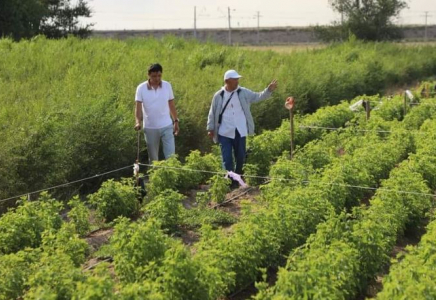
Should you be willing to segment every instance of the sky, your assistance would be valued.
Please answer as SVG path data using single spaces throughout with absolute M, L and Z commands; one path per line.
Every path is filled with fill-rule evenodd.
M 143 0 L 87 0 L 93 11 L 93 16 L 85 21 L 94 23 L 94 30 L 165 29 L 194 28 L 194 6 L 197 10 L 197 28 L 228 28 L 228 7 L 230 7 L 231 23 L 231 28 L 246 27 L 257 27 L 258 21 L 261 27 L 286 26 L 303 26 L 328 24 L 335 20 L 339 20 L 340 16 L 332 11 L 327 0 L 197 0 L 163 0 L 159 1 Z M 425 24 L 425 12 L 428 11 L 428 24 L 436 24 L 436 0 L 408 0 L 409 8 L 403 11 L 396 23 L 403 24 Z M 259 11 L 260 18 L 256 17 Z

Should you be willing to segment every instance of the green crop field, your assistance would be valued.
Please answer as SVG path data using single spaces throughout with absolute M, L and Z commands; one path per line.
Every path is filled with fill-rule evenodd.
M 38 38 L 17 43 L 0 39 L 0 199 L 84 178 L 127 166 L 126 170 L 27 197 L 0 202 L 3 212 L 0 218 L 0 299 L 250 299 L 356 299 L 364 296 L 385 299 L 431 299 L 436 297 L 433 281 L 435 274 L 434 193 L 436 186 L 436 113 L 435 82 L 425 80 L 436 75 L 436 48 L 432 45 L 416 45 L 412 47 L 386 43 L 362 43 L 356 41 L 283 53 L 196 43 L 168 37 L 161 41 L 150 39 L 133 39 L 125 41 L 67 39 L 54 41 Z M 223 72 L 235 68 L 244 76 L 240 85 L 260 92 L 275 77 L 281 84 L 272 99 L 252 106 L 258 134 L 248 140 L 249 154 L 244 171 L 249 187 L 230 191 L 222 170 L 219 153 L 206 136 L 206 118 L 212 96 L 222 85 Z M 164 68 L 164 78 L 173 84 L 182 129 L 176 140 L 177 156 L 140 171 L 147 174 L 146 197 L 140 201 L 130 167 L 136 158 L 136 133 L 133 128 L 134 93 L 137 85 L 146 79 L 146 69 L 151 62 L 160 62 Z M 290 125 L 284 99 L 293 94 L 297 100 L 294 137 L 295 151 L 290 159 Z M 372 109 L 369 119 L 363 108 L 351 112 L 350 105 L 362 99 L 368 101 Z M 394 255 L 405 236 L 421 242 Z M 413 100 L 405 98 L 399 86 L 412 86 Z M 141 162 L 146 162 L 145 147 L 142 141 Z M 402 94 L 383 95 L 394 88 Z M 382 278 L 382 288 L 376 278 Z
M 289 54 L 279 54 L 272 51 L 253 51 L 210 44 L 199 44 L 169 37 L 161 41 L 150 39 L 134 39 L 126 41 L 69 39 L 52 41 L 39 37 L 31 41 L 15 43 L 10 40 L 0 40 L 0 177 L 0 198 L 93 175 L 131 163 L 135 155 L 136 136 L 133 130 L 133 101 L 136 86 L 146 79 L 146 69 L 151 62 L 160 62 L 164 67 L 164 78 L 172 83 L 181 120 L 181 133 L 176 141 L 178 153 L 182 159 L 192 150 L 209 151 L 211 144 L 205 132 L 207 114 L 213 94 L 223 85 L 222 78 L 224 71 L 232 67 L 243 74 L 242 85 L 256 91 L 262 90 L 275 77 L 281 85 L 271 100 L 252 106 L 258 134 L 265 129 L 276 129 L 288 115 L 282 104 L 288 95 L 297 97 L 297 110 L 302 114 L 315 111 L 319 107 L 336 104 L 342 100 L 365 94 L 370 95 L 381 93 L 390 87 L 416 82 L 420 79 L 436 75 L 436 49 L 432 46 L 420 46 L 412 49 L 388 43 L 368 44 L 353 41 L 339 45 Z

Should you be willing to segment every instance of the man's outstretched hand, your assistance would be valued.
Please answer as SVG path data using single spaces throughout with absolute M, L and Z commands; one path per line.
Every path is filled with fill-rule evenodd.
M 275 90 L 276 90 L 278 83 L 279 82 L 275 79 L 268 85 L 268 89 L 271 93 L 272 92 Z

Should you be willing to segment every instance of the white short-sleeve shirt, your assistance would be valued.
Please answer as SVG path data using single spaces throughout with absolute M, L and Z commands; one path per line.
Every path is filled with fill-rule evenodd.
M 151 87 L 148 81 L 144 81 L 137 88 L 135 100 L 142 103 L 143 121 L 143 127 L 150 129 L 160 129 L 172 125 L 172 120 L 170 116 L 170 111 L 168 101 L 173 100 L 174 96 L 171 84 L 166 81 L 162 81 L 160 86 L 156 89 Z

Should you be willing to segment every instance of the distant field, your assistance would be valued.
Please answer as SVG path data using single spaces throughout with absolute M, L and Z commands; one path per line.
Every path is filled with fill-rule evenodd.
M 329 45 L 322 43 L 309 43 L 307 44 L 303 44 L 281 45 L 272 45 L 250 46 L 241 46 L 238 48 L 244 49 L 260 51 L 268 51 L 270 50 L 279 53 L 285 53 L 285 54 L 289 53 L 298 52 L 317 49 L 324 49 Z M 431 46 L 436 47 L 436 41 L 432 41 L 430 42 L 404 42 L 394 43 L 397 45 L 408 47 L 412 47 Z
M 327 44 L 316 43 L 312 43 L 310 44 L 299 44 L 287 45 L 283 45 L 251 46 L 240 46 L 240 48 L 244 49 L 260 51 L 267 51 L 271 50 L 278 53 L 289 53 L 302 51 L 318 49 L 322 49 L 327 47 Z

